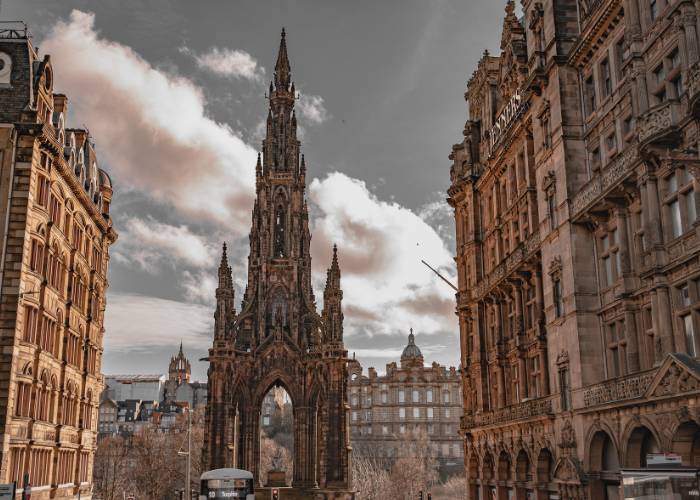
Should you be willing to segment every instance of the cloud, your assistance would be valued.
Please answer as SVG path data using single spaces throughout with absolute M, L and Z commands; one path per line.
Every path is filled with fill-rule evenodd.
M 73 10 L 68 21 L 59 21 L 40 46 L 50 55 L 57 70 L 57 89 L 76 99 L 70 103 L 75 123 L 87 123 L 97 143 L 100 159 L 108 164 L 116 185 L 116 197 L 126 187 L 138 190 L 188 216 L 221 223 L 240 235 L 247 231 L 254 190 L 254 170 L 256 151 L 242 140 L 228 125 L 216 122 L 205 114 L 205 101 L 202 91 L 188 79 L 170 74 L 155 68 L 129 47 L 102 38 L 94 29 L 95 14 Z
M 330 115 L 325 106 L 323 97 L 316 95 L 306 95 L 301 93 L 298 105 L 301 116 L 314 124 L 321 124 L 330 119 Z
M 176 226 L 163 223 L 155 220 L 151 217 L 142 218 L 138 217 L 131 217 L 119 226 L 120 237 L 113 251 L 115 258 L 124 263 L 135 263 L 144 270 L 154 273 L 164 264 L 182 264 L 193 267 L 206 268 L 214 266 L 217 262 L 217 250 L 205 237 L 195 234 L 185 225 Z
M 184 54 L 192 56 L 200 69 L 206 70 L 220 76 L 251 80 L 255 82 L 262 82 L 265 74 L 264 68 L 258 65 L 257 61 L 248 53 L 244 51 L 235 49 L 213 47 L 206 52 L 201 54 L 196 53 L 187 47 L 182 47 L 178 50 Z
M 169 347 L 175 345 L 181 338 L 184 345 L 192 348 L 199 349 L 210 344 L 213 336 L 213 312 L 210 307 L 147 296 L 115 293 L 111 293 L 106 311 L 104 345 L 106 349 L 113 351 L 146 350 L 157 347 Z
M 217 272 L 213 270 L 194 273 L 186 270 L 183 275 L 182 285 L 185 291 L 185 296 L 189 301 L 209 306 L 212 312 L 215 305 L 215 292 L 218 285 L 218 276 Z
M 420 262 L 424 259 L 450 277 L 455 272 L 452 256 L 437 232 L 416 213 L 401 205 L 380 200 L 369 191 L 365 183 L 336 171 L 323 179 L 313 179 L 309 189 L 310 200 L 317 206 L 318 214 L 313 223 L 312 250 L 316 267 L 316 282 L 322 282 L 324 268 L 328 265 L 331 245 L 338 242 L 346 322 L 345 331 L 352 335 L 369 335 L 406 333 L 411 326 L 418 333 L 431 334 L 456 330 L 457 326 L 454 314 L 454 292 Z

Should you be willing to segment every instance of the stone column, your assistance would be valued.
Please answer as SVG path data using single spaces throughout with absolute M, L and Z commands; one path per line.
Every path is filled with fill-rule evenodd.
M 619 250 L 621 267 L 620 271 L 623 277 L 628 276 L 632 270 L 630 250 L 628 235 L 628 213 L 626 208 L 621 207 L 615 210 Z
M 625 0 L 624 5 L 624 11 L 626 15 L 626 27 L 628 31 L 633 34 L 637 34 L 641 32 L 640 17 L 639 9 L 638 0 Z
M 634 312 L 629 310 L 625 311 L 625 335 L 627 344 L 626 349 L 626 353 L 627 373 L 633 373 L 640 370 L 639 344 L 637 335 L 637 331 Z
M 656 291 L 657 291 L 658 311 L 659 333 L 663 343 L 663 347 L 669 349 L 664 349 L 664 354 L 668 352 L 677 352 L 680 350 L 684 350 L 683 345 L 683 338 L 681 334 L 680 338 L 674 338 L 670 303 L 668 287 L 665 284 L 657 286 Z M 652 314 L 655 312 L 652 309 Z
M 683 16 L 682 21 L 685 34 L 686 48 L 688 56 L 688 68 L 699 61 L 699 53 L 697 31 L 697 26 L 698 18 L 697 14 L 692 7 L 687 7 L 683 12 Z

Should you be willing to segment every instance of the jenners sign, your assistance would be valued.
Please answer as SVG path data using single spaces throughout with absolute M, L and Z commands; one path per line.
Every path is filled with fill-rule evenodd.
M 489 148 L 489 154 L 491 154 L 495 148 L 500 142 L 509 128 L 516 119 L 520 117 L 527 108 L 527 102 L 523 101 L 522 91 L 518 90 L 511 97 L 507 104 L 498 116 L 495 123 L 491 128 L 489 134 L 490 147 Z

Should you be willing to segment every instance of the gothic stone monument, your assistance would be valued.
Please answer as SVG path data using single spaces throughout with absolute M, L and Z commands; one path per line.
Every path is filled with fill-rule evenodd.
M 271 387 L 283 385 L 292 400 L 294 427 L 294 465 L 292 489 L 284 492 L 286 498 L 352 499 L 350 451 L 347 421 L 346 352 L 343 341 L 342 291 L 340 287 L 340 270 L 335 246 L 331 266 L 327 274 L 322 313 L 318 314 L 311 282 L 310 232 L 305 190 L 306 165 L 297 138 L 297 121 L 294 110 L 295 94 L 283 30 L 273 81 L 270 85 L 266 134 L 256 166 L 256 199 L 253 209 L 247 284 L 239 314 L 235 310 L 233 284 L 225 246 L 218 274 L 219 284 L 216 293 L 215 331 L 213 344 L 209 351 L 208 394 L 203 460 L 205 469 L 233 467 L 249 470 L 260 481 L 260 415 L 263 398 Z

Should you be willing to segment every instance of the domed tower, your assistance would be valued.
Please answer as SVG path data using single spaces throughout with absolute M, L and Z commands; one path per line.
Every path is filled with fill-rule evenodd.
M 411 327 L 408 339 L 408 344 L 404 349 L 401 356 L 401 368 L 420 367 L 424 367 L 424 359 L 419 347 L 415 343 L 415 336 Z

